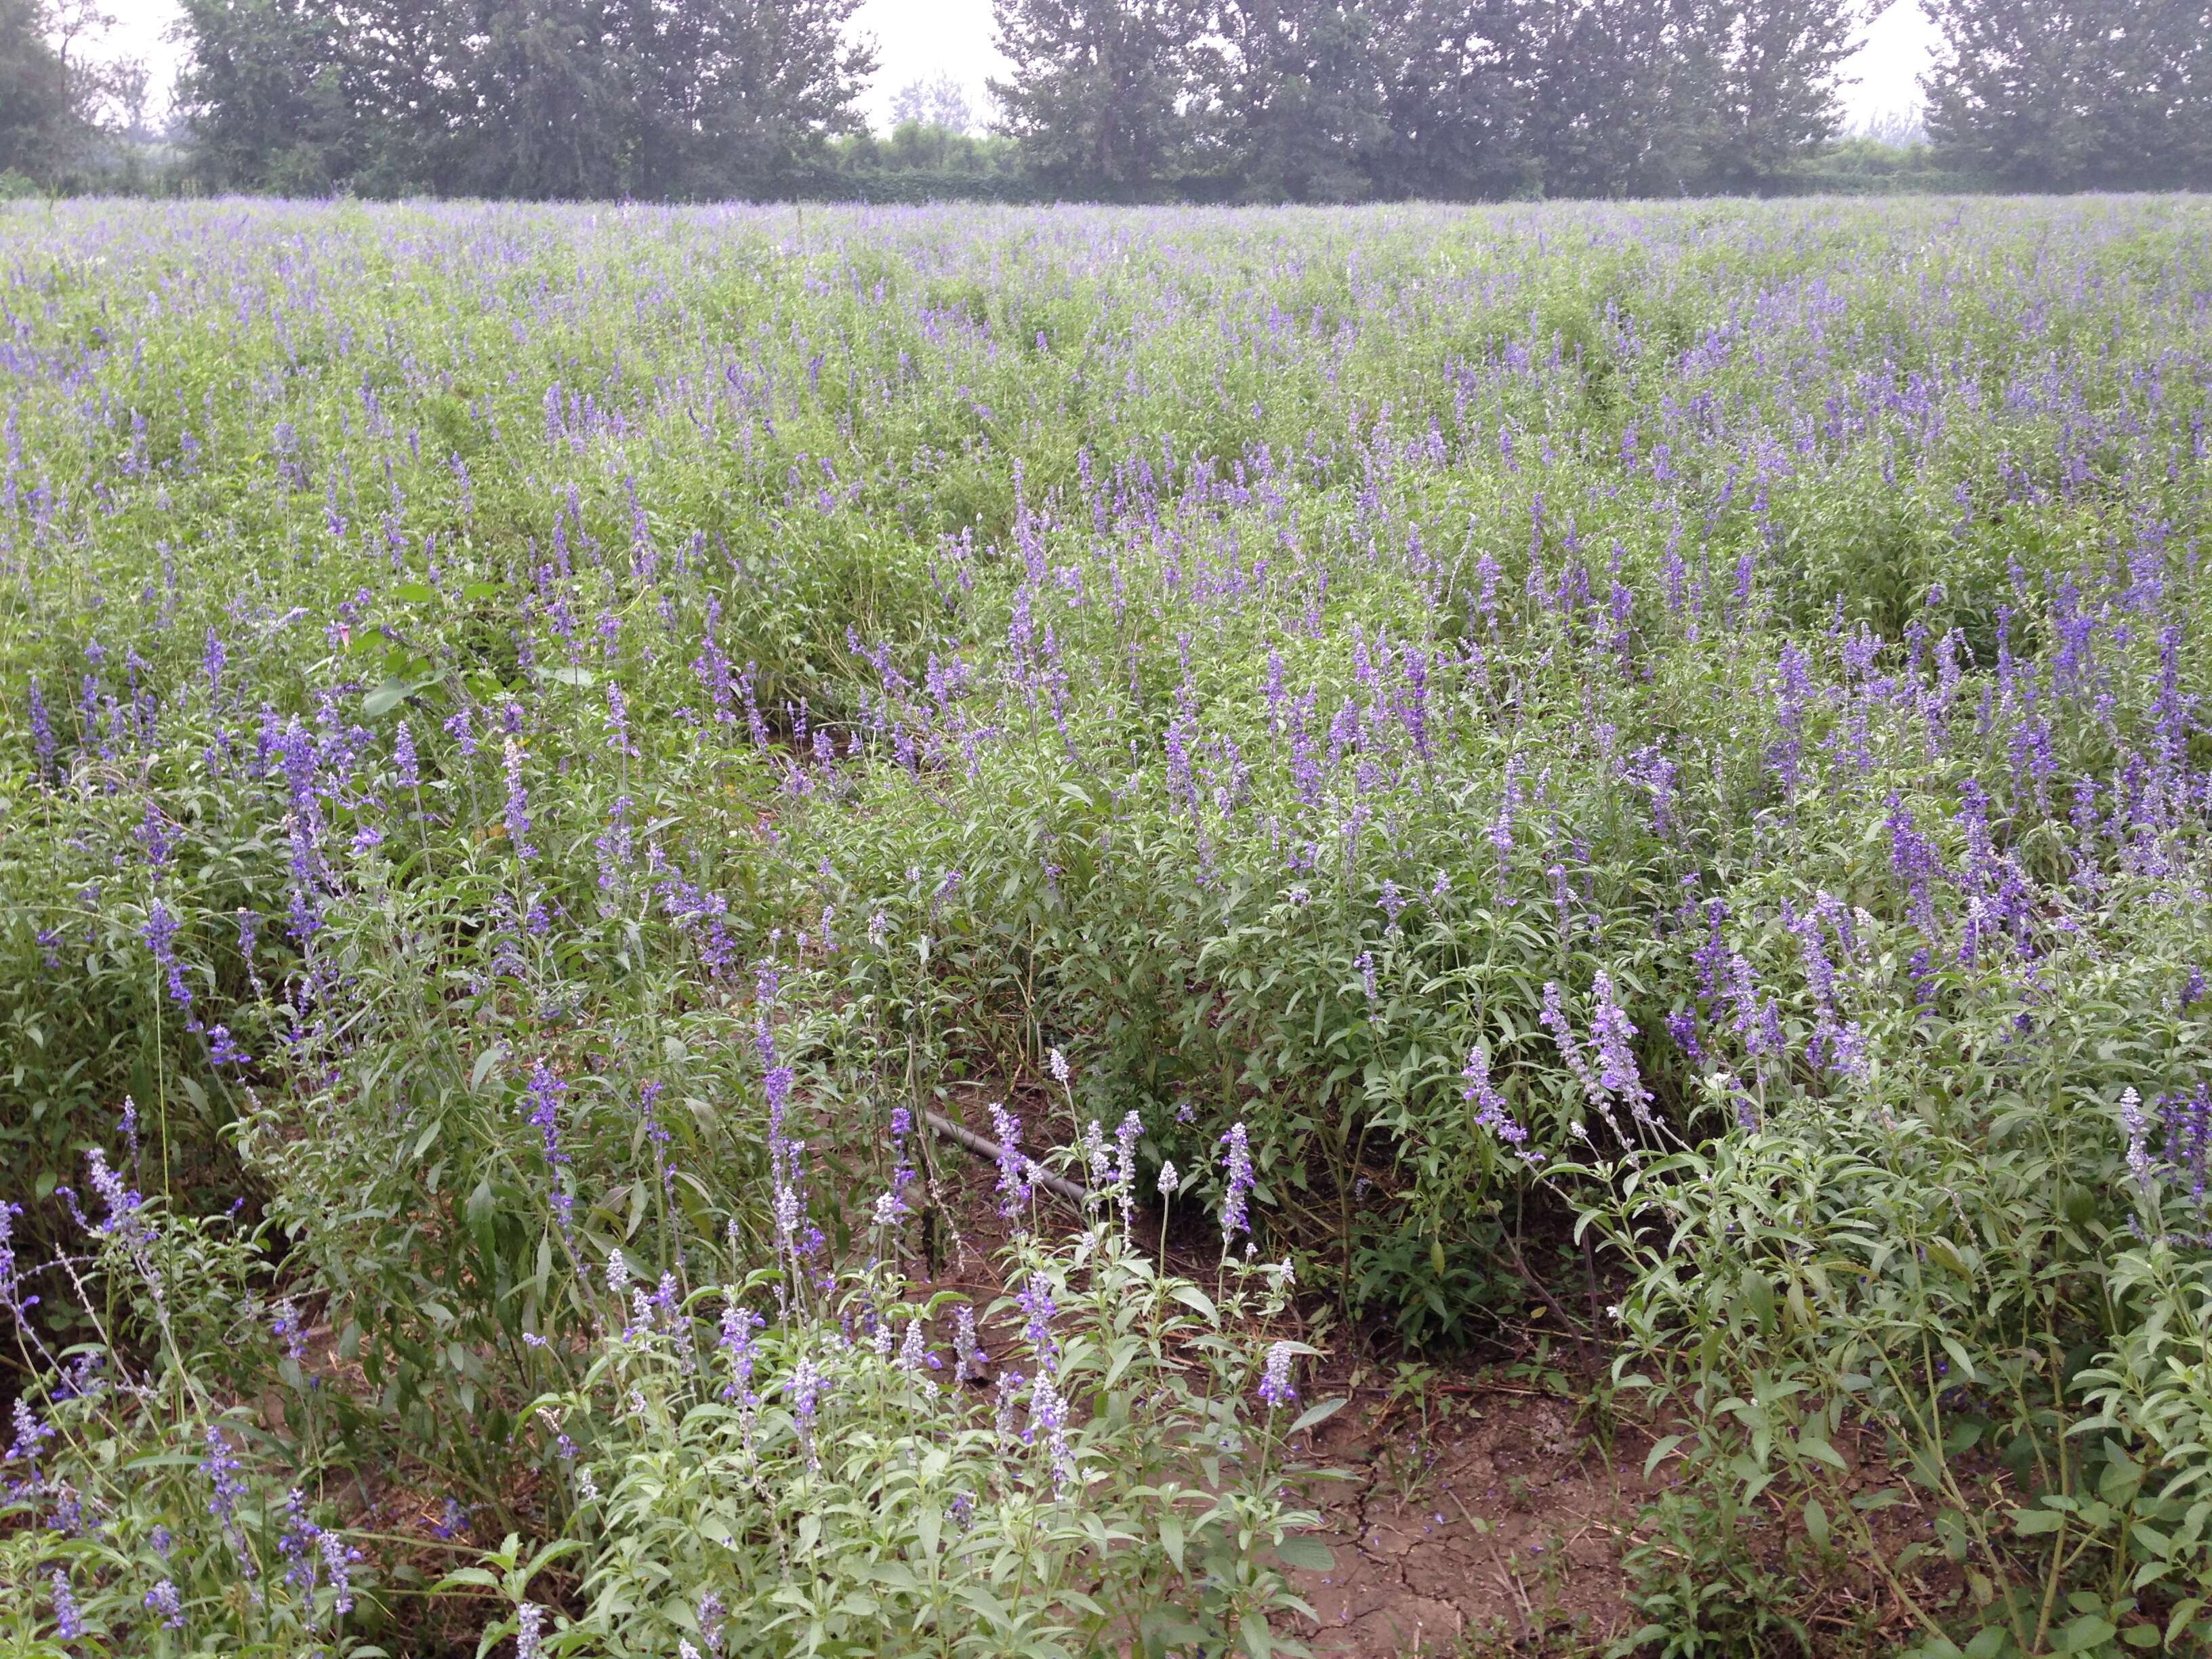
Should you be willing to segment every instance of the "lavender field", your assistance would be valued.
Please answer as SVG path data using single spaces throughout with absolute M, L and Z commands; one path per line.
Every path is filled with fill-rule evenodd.
M 1338 1409 L 1365 1387 L 1514 1359 L 1567 1382 L 1583 1458 L 1641 1480 L 1619 1533 L 1617 1618 L 1458 1633 L 1425 1651 L 2019 1655 L 2203 1651 L 2212 1641 L 2212 205 L 2144 197 L 1281 211 L 392 207 L 241 203 L 0 204 L 0 1650 L 28 1655 L 1218 1655 L 1350 1651 L 1315 1597 L 1352 1566 L 1322 1516 Z M 1504 1492 L 1450 1515 L 1486 1536 Z

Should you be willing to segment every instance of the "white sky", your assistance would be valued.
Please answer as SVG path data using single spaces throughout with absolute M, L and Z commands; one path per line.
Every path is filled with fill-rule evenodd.
M 982 106 L 985 79 L 1004 68 L 992 45 L 992 0 L 865 0 L 857 26 L 878 39 L 880 68 L 862 107 L 872 120 L 883 126 L 892 93 L 907 82 L 948 73 L 969 88 L 972 103 Z M 1914 0 L 1895 0 L 1873 26 L 1848 69 L 1858 83 L 1844 89 L 1844 102 L 1850 122 L 1911 106 L 1918 102 L 1917 77 L 1927 66 L 1936 35 Z M 143 54 L 153 66 L 156 86 L 166 86 L 179 58 L 178 49 L 165 39 L 177 15 L 174 0 L 106 0 L 118 21 L 106 50 Z

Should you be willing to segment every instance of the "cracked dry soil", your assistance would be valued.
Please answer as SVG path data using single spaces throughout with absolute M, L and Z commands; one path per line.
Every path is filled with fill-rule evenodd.
M 1348 1476 L 1317 1490 L 1334 1567 L 1295 1576 L 1318 1621 L 1296 1632 L 1327 1659 L 1369 1659 L 1500 1649 L 1521 1653 L 1601 1644 L 1629 1619 L 1620 1556 L 1644 1498 L 1642 1444 L 1616 1443 L 1609 1459 L 1577 1422 L 1576 1402 L 1559 1395 L 1475 1377 L 1450 1384 L 1425 1423 L 1396 1403 L 1365 1392 L 1316 1434 L 1316 1460 Z

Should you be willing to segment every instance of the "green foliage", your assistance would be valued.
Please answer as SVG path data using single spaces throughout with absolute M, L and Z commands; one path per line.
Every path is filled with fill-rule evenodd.
M 13 1588 L 0 1616 L 11 1653 L 292 1655 L 306 1645 L 363 1659 L 388 1651 L 368 1639 L 389 1620 L 384 1595 L 361 1544 L 368 1541 L 357 1492 L 331 1462 L 328 1416 L 298 1358 L 299 1310 L 292 1302 L 270 1303 L 260 1241 L 225 1219 L 194 1220 L 124 1190 L 120 1182 L 93 1199 L 92 1255 L 61 1258 L 19 1279 L 10 1255 L 3 1289 L 11 1306 L 24 1284 L 70 1285 L 86 1307 L 89 1337 L 60 1354 L 44 1348 L 27 1326 L 16 1334 L 42 1365 L 35 1388 L 19 1398 L 0 1532 L 0 1571 Z M 74 1621 L 66 1648 L 41 1639 Z
M 1298 1534 L 1315 1520 L 1287 1502 L 1279 1459 L 1292 1418 L 1249 1406 L 1258 1356 L 1232 1332 L 1245 1316 L 1283 1305 L 1279 1273 L 1237 1273 L 1224 1301 L 1157 1269 L 1118 1224 L 1100 1222 L 1066 1245 L 1018 1242 L 1005 1261 L 1005 1279 L 1060 1310 L 1048 1352 L 1011 1328 L 1025 1310 L 1010 1297 L 984 1313 L 993 1365 L 924 1362 L 923 1328 L 951 1334 L 950 1297 L 910 1304 L 881 1273 L 854 1274 L 828 1289 L 760 1271 L 744 1284 L 696 1291 L 671 1316 L 645 1310 L 600 1352 L 576 1391 L 538 1401 L 536 1418 L 574 1448 L 562 1472 L 580 1495 L 575 1526 L 593 1545 L 578 1628 L 597 1653 L 665 1654 L 681 1640 L 763 1654 L 899 1650 L 951 1654 L 1158 1652 L 1195 1644 L 1255 1656 L 1303 1650 L 1271 1632 L 1270 1617 L 1299 1609 L 1282 1565 L 1326 1565 L 1327 1550 Z M 721 1310 L 721 1352 L 706 1357 L 703 1322 Z M 793 1309 L 755 1332 L 757 1307 Z M 1302 1428 L 1329 1414 L 1326 1407 L 1296 1418 Z
M 885 1607 L 933 1641 L 957 1581 L 1073 1650 L 1196 1628 L 1252 1647 L 1279 1611 L 1272 1434 L 1248 1374 L 1279 1307 L 1167 1280 L 1124 1232 L 1293 1262 L 1314 1346 L 1471 1344 L 1541 1306 L 1555 1339 L 1649 1396 L 1686 1480 L 1639 1565 L 1655 1641 L 1784 1644 L 1808 1574 L 1875 1584 L 1930 1652 L 2183 1642 L 2203 1617 L 2206 964 L 2206 213 L 2192 200 L 1194 214 L 40 205 L 0 210 L 9 380 L 0 413 L 0 1100 L 21 1389 L 47 1422 L 91 1411 L 61 1349 L 94 1341 L 118 1379 L 95 1437 L 175 1476 L 100 1487 L 121 1540 L 184 1531 L 209 1643 L 283 1643 L 307 1611 L 223 1586 L 204 1431 L 228 1423 L 274 1550 L 290 1484 L 362 1553 L 402 1647 L 538 1616 L 545 1643 L 668 1645 L 710 1588 L 766 1642 L 851 1644 Z M 975 1261 L 971 1204 L 928 1115 L 1004 1137 L 1006 1184 L 1097 1123 L 1127 1128 L 1135 1213 L 1079 1258 L 1036 1244 L 1006 1268 L 1050 1284 L 1085 1482 L 1050 1502 L 977 1398 L 874 1353 L 871 1313 L 945 1330 L 930 1290 Z M 130 1170 L 159 1235 L 211 1263 L 72 1271 L 95 1148 Z M 143 1556 L 102 1561 L 42 1487 L 9 1540 L 33 1587 L 70 1550 L 89 1617 L 143 1607 Z M 757 1434 L 732 1417 L 712 1331 L 726 1291 L 766 1315 Z M 914 1483 L 936 1455 L 978 1506 L 957 1548 Z M 815 1470 L 796 1423 L 803 1361 L 840 1379 Z M 447 1555 L 512 1534 L 482 1572 L 431 1595 Z M 791 1564 L 809 1523 L 833 1596 Z M 1029 1310 L 986 1313 L 994 1352 Z M 53 1608 L 7 1612 L 48 1642 Z
M 1925 9 L 1944 40 L 1929 85 L 1929 130 L 1944 163 L 2026 190 L 2203 188 L 2212 179 L 2212 20 L 2200 0 L 2102 0 L 2053 8 L 2015 0 L 1930 0 Z
M 319 0 L 189 0 L 183 11 L 193 58 L 179 89 L 197 136 L 192 165 L 209 185 L 304 195 L 343 188 L 377 197 L 420 191 L 551 198 L 718 196 L 783 188 L 820 153 L 825 136 L 855 126 L 851 107 L 873 58 L 844 36 L 858 0 L 696 0 L 651 12 L 580 0 L 555 5 L 386 3 L 343 10 Z
M 0 173 L 27 177 L 49 172 L 70 146 L 76 120 L 64 63 L 46 35 L 46 13 L 43 0 L 0 0 Z

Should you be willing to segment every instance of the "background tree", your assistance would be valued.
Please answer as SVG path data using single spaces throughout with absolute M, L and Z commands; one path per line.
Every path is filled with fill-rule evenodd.
M 1680 56 L 1694 82 L 1676 88 L 1675 107 L 1693 124 L 1702 152 L 1697 188 L 1744 192 L 1771 185 L 1814 146 L 1833 137 L 1841 122 L 1838 100 L 1841 66 L 1851 53 L 1853 35 L 1866 20 L 1858 0 L 1705 0 L 1692 14 Z
M 1208 40 L 1210 19 L 1203 0 L 994 0 L 999 49 L 1013 66 L 1009 78 L 989 84 L 1002 109 L 1002 129 L 1019 139 L 1040 179 L 1064 194 L 1111 200 L 1146 199 L 1184 182 L 1200 163 L 1201 94 L 1220 73 Z
M 1373 20 L 1364 7 L 1346 7 L 1328 0 L 1230 0 L 1222 7 L 1218 26 L 1225 46 L 1215 106 L 1231 194 L 1252 201 L 1359 200 L 1373 191 L 1373 172 L 1388 142 L 1384 65 Z
M 893 96 L 890 112 L 894 127 L 909 125 L 937 128 L 958 136 L 972 135 L 977 124 L 966 89 L 949 74 L 942 74 L 930 81 L 915 80 L 901 88 Z
M 471 49 L 456 59 L 462 114 L 455 134 L 453 177 L 473 193 L 561 199 L 623 197 L 652 193 L 649 139 L 651 77 L 633 18 L 605 0 L 474 0 Z
M 319 194 L 348 181 L 361 170 L 375 133 L 365 113 L 360 64 L 344 46 L 343 21 L 333 9 L 313 0 L 181 0 L 182 26 L 190 46 L 190 58 L 179 80 L 178 101 L 193 137 L 195 167 L 208 181 L 221 188 Z
M 1700 70 L 1686 56 L 1696 38 L 1690 0 L 1546 0 L 1526 13 L 1527 26 L 1516 40 L 1529 105 L 1526 141 L 1547 194 L 1584 198 L 1680 194 L 1691 189 L 1702 167 L 1694 128 L 1684 112 L 1694 98 Z
M 1524 19 L 1517 0 L 1404 0 L 1378 20 L 1377 54 L 1382 67 L 1386 141 L 1369 164 L 1376 188 L 1382 196 L 1468 199 L 1505 198 L 1522 193 L 1534 184 L 1537 172 L 1522 136 L 1527 112 L 1524 94 L 1513 72 Z
M 15 172 L 35 178 L 46 177 L 65 152 L 71 137 L 74 118 L 64 64 L 46 32 L 44 11 L 36 0 L 0 0 L 0 172 Z
M 699 30 L 684 51 L 659 58 L 660 72 L 670 77 L 669 103 L 680 131 L 696 134 L 696 149 L 679 178 L 683 194 L 725 194 L 714 181 L 732 181 L 747 192 L 771 192 L 821 156 L 828 137 L 864 130 L 856 104 L 877 65 L 873 43 L 851 38 L 848 27 L 862 0 L 677 0 L 696 9 Z
M 858 129 L 854 106 L 874 64 L 871 47 L 846 37 L 859 0 L 184 0 L 191 64 L 182 88 L 207 173 L 220 184 L 253 188 L 324 189 L 343 185 L 380 195 L 410 190 L 545 198 L 714 196 L 777 190 L 819 152 L 827 135 Z
M 2020 189 L 2150 188 L 2212 182 L 2212 13 L 2200 0 L 1921 0 L 1942 37 L 1943 48 L 1926 80 L 1929 131 L 1941 157 L 1957 166 Z

